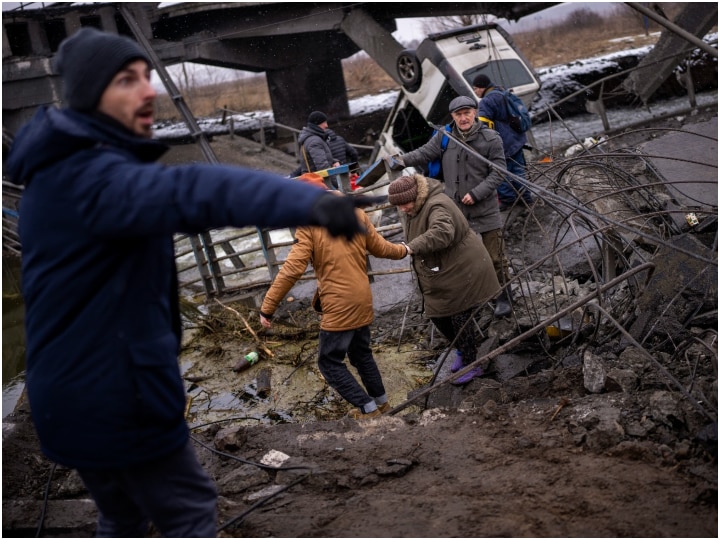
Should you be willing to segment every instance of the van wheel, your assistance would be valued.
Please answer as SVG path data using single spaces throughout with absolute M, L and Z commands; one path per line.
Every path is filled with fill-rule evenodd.
M 412 92 L 416 91 L 420 87 L 421 79 L 421 67 L 414 49 L 405 49 L 398 55 L 396 63 L 397 72 L 401 82 L 405 89 Z

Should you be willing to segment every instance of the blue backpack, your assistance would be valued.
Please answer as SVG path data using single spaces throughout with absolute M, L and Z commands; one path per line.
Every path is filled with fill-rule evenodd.
M 512 129 L 518 133 L 523 133 L 529 130 L 533 124 L 528 111 L 521 99 L 513 93 L 506 90 L 502 91 L 508 111 L 508 123 Z
M 449 139 L 447 135 L 443 135 L 441 143 L 441 156 L 437 159 L 429 162 L 426 167 L 427 171 L 427 176 L 434 179 L 443 180 L 442 169 L 442 155 L 447 147 Z M 451 130 L 450 124 L 445 125 L 445 131 L 449 133 Z M 437 130 L 434 130 L 431 137 L 437 133 Z

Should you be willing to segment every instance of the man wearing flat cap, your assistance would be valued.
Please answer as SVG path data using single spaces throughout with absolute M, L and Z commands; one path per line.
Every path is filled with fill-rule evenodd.
M 450 102 L 449 111 L 452 117 L 451 134 L 486 159 L 482 160 L 450 137 L 444 152 L 442 148 L 443 131 L 439 131 L 424 145 L 413 151 L 393 158 L 404 167 L 418 167 L 441 158 L 444 181 L 444 192 L 460 209 L 474 231 L 480 235 L 492 259 L 498 281 L 503 287 L 509 280 L 509 276 L 496 189 L 505 179 L 499 171 L 506 169 L 502 141 L 498 133 L 478 120 L 476 99 L 466 96 L 458 96 Z M 509 295 L 504 288 L 495 301 L 495 317 L 508 317 L 512 310 Z M 488 161 L 496 166 L 491 167 Z
M 41 107 L 16 136 L 4 169 L 14 183 L 25 185 L 20 205 L 19 233 L 22 246 L 22 292 L 26 309 L 26 385 L 33 421 L 45 456 L 66 467 L 76 469 L 98 507 L 97 537 L 144 538 L 151 521 L 164 537 L 211 537 L 216 535 L 216 488 L 198 462 L 185 420 L 186 394 L 178 363 L 182 329 L 173 238 L 174 233 L 198 234 L 212 228 L 255 226 L 276 228 L 315 225 L 326 227 L 331 234 L 352 239 L 362 230 L 354 209 L 370 201 L 347 197 L 340 198 L 315 187 L 258 170 L 218 165 L 165 166 L 155 162 L 168 148 L 151 138 L 156 94 L 150 80 L 150 61 L 144 50 L 132 39 L 86 27 L 62 42 L 54 61 L 64 86 L 64 108 Z

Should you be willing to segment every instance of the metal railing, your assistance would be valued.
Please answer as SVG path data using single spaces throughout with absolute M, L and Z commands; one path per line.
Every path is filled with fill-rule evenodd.
M 2 239 L 3 251 L 19 256 L 21 253 L 21 246 L 18 231 L 19 206 L 23 191 L 23 187 L 3 180 L 2 185 L 2 196 L 3 200 L 2 211 Z
M 190 241 L 192 237 L 188 235 L 175 235 L 175 252 L 180 288 L 190 292 L 204 294 L 208 297 L 223 296 L 270 285 L 284 263 L 294 241 L 294 229 L 258 229 L 247 227 L 242 229 L 230 228 L 207 231 L 204 236 L 204 249 L 200 249 Z M 387 203 L 365 209 L 376 224 L 376 230 L 387 239 L 401 232 L 401 224 L 395 223 L 380 225 L 380 219 L 383 211 L 392 207 Z M 327 179 L 332 176 L 338 177 L 338 190 L 348 193 L 352 191 L 349 178 L 350 169 L 347 164 L 318 172 Z M 372 283 L 374 276 L 409 271 L 409 268 L 374 271 L 368 258 L 368 275 Z M 382 182 L 354 192 L 360 193 L 384 187 L 388 182 Z M 315 273 L 310 269 L 302 279 L 315 279 Z
M 300 163 L 300 155 L 301 157 L 300 145 L 298 141 L 298 136 L 301 130 L 296 128 L 279 123 L 269 119 L 257 118 L 259 126 L 256 130 L 247 130 L 251 133 L 257 133 L 257 140 L 264 151 L 268 147 L 265 132 L 267 128 L 284 131 L 288 132 L 292 138 L 293 142 L 292 147 L 297 163 Z M 217 110 L 221 115 L 221 124 L 228 124 L 228 132 L 231 138 L 235 136 L 236 131 L 235 128 L 233 115 L 238 114 L 247 114 L 224 107 Z M 373 151 L 374 146 L 356 144 L 348 142 L 349 145 L 359 150 Z

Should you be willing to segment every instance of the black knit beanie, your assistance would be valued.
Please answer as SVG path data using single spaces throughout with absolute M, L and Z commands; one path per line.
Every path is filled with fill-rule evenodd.
M 82 111 L 91 111 L 96 108 L 105 89 L 116 74 L 131 61 L 141 59 L 152 65 L 147 55 L 138 43 L 129 38 L 101 31 L 91 27 L 85 27 L 62 42 L 54 61 L 56 72 L 62 76 L 64 84 L 64 100 L 68 107 Z
M 308 120 L 308 124 L 318 125 L 322 123 L 327 121 L 327 116 L 322 112 L 318 111 L 314 111 L 309 114 Z
M 472 83 L 473 86 L 479 88 L 488 88 L 493 86 L 493 84 L 488 76 L 484 74 L 478 74 L 474 79 Z
M 388 200 L 390 204 L 397 206 L 413 202 L 417 199 L 418 191 L 418 187 L 417 182 L 414 176 L 402 176 L 390 183 L 388 187 Z

